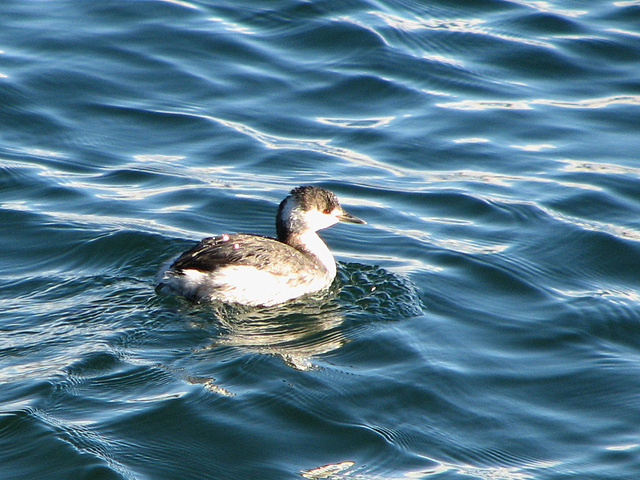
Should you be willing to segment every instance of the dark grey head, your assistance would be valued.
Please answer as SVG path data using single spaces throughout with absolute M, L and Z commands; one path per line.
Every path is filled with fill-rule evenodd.
M 292 190 L 289 195 L 280 203 L 276 219 L 276 227 L 278 239 L 284 240 L 292 234 L 301 234 L 308 231 L 317 231 L 331 226 L 339 222 L 365 224 L 366 222 L 345 212 L 340 205 L 336 195 L 323 188 L 312 186 L 301 186 Z

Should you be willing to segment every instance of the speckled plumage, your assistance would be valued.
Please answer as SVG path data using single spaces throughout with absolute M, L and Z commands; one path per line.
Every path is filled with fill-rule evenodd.
M 229 265 L 259 266 L 275 275 L 285 275 L 291 273 L 290 262 L 294 261 L 302 269 L 317 269 L 318 265 L 315 259 L 287 244 L 269 237 L 249 234 L 234 234 L 206 238 L 177 258 L 171 266 L 172 269 L 179 270 L 192 269 L 201 271 L 212 272 Z

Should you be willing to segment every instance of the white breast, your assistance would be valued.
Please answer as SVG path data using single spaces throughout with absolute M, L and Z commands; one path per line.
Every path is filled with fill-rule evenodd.
M 209 273 L 187 269 L 180 274 L 170 270 L 165 271 L 161 281 L 162 288 L 171 290 L 190 298 L 203 299 L 228 303 L 236 303 L 254 306 L 270 306 L 282 303 L 305 294 L 316 292 L 329 287 L 335 275 L 335 263 L 333 263 L 334 276 L 322 275 L 294 282 L 289 276 L 277 276 L 254 267 L 238 265 L 222 267 L 213 273 Z

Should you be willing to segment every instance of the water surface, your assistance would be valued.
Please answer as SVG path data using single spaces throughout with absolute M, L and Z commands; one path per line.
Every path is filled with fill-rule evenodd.
M 640 471 L 640 187 L 640 85 L 638 81 L 640 4 L 636 1 L 473 1 L 469 2 L 355 1 L 197 2 L 186 1 L 30 2 L 7 0 L 0 5 L 0 331 L 0 477 L 8 479 L 404 479 L 634 479 Z M 310 182 L 335 191 L 348 211 L 368 221 L 368 225 L 339 225 L 322 233 L 339 261 L 338 279 L 331 291 L 315 299 L 257 311 L 194 304 L 153 291 L 158 266 L 205 236 L 238 231 L 272 235 L 276 206 L 291 188 Z

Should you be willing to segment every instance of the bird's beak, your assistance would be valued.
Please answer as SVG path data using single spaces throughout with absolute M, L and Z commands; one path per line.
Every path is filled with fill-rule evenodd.
M 341 222 L 359 224 L 365 224 L 367 223 L 363 220 L 357 217 L 343 211 L 335 217 Z

